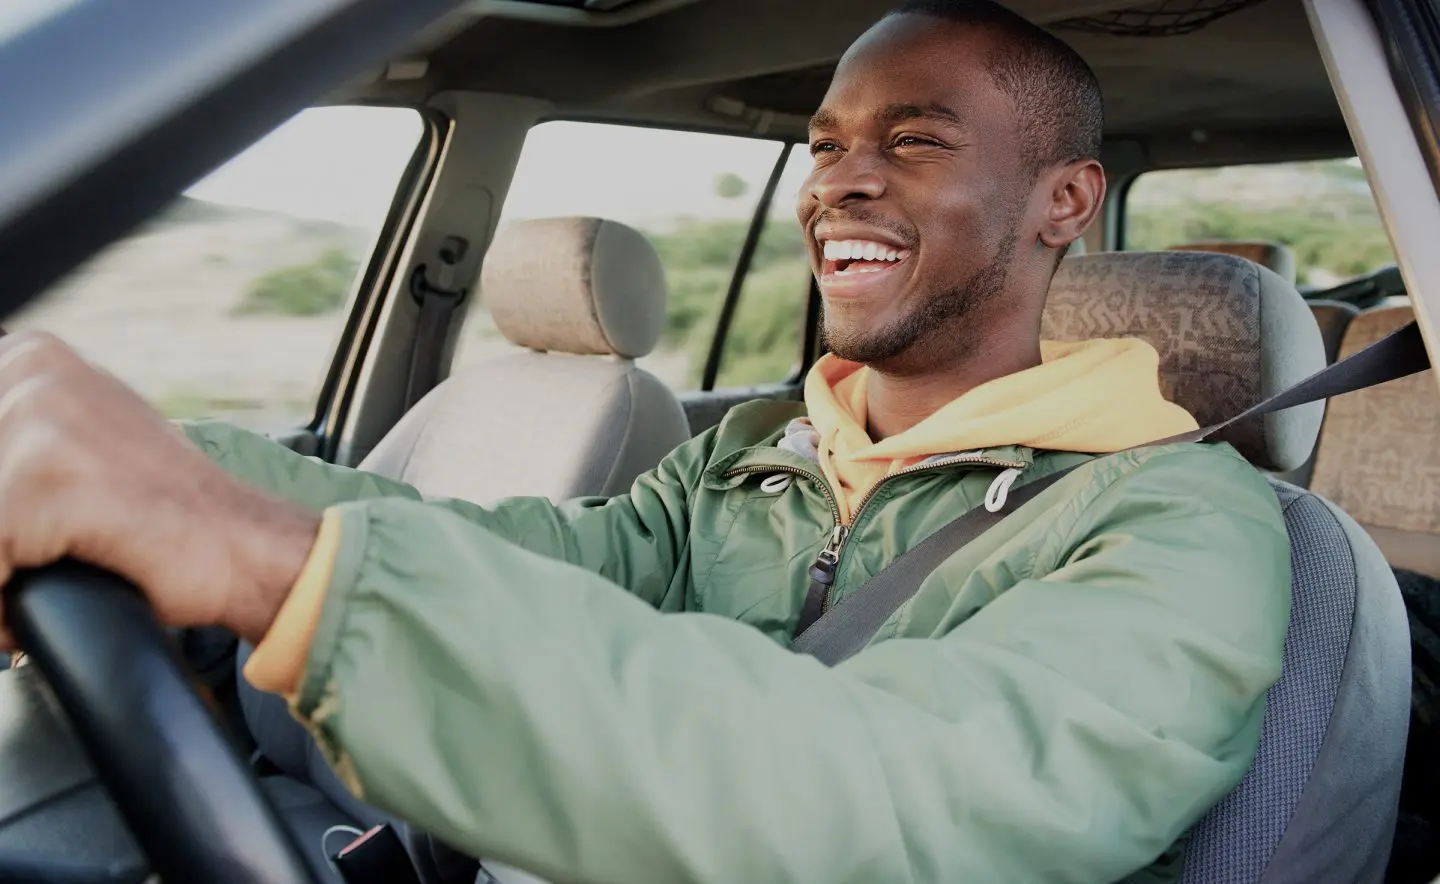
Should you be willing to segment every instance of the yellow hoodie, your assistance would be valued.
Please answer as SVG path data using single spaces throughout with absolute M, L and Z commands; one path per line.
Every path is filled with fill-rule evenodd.
M 1012 445 L 1086 453 L 1109 453 L 1197 429 L 1197 423 L 1185 410 L 1163 399 L 1158 382 L 1158 354 L 1150 344 L 1137 339 L 1103 339 L 1076 343 L 1042 342 L 1042 365 L 988 382 L 967 392 L 905 432 L 874 443 L 867 432 L 867 367 L 828 354 L 817 363 L 806 380 L 805 399 L 811 422 L 818 433 L 819 463 L 837 495 L 843 523 L 848 524 L 854 506 L 872 486 L 893 472 L 934 455 Z

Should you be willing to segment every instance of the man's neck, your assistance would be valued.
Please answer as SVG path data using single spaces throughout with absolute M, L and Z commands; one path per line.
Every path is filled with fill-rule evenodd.
M 1037 366 L 1041 363 L 1039 339 L 1032 331 L 1021 335 L 988 336 L 967 346 L 951 347 L 951 352 L 962 351 L 949 360 L 921 359 L 915 361 L 926 367 L 920 371 L 907 371 L 892 365 L 871 367 L 867 384 L 867 432 L 875 442 L 905 432 L 969 391 L 989 381 Z

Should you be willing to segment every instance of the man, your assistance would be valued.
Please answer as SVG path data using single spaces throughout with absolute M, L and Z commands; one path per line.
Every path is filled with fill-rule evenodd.
M 75 555 L 131 578 L 171 625 L 221 624 L 259 645 L 246 670 L 253 684 L 286 695 L 356 793 L 457 846 L 562 881 L 892 882 L 1174 879 L 1184 832 L 1241 779 L 1257 746 L 1266 690 L 1278 676 L 1289 605 L 1289 551 L 1276 500 L 1261 477 L 1226 446 L 1171 445 L 1089 462 L 943 564 L 865 650 L 833 670 L 783 647 L 799 627 L 957 514 L 1058 469 L 1196 426 L 1158 393 L 1156 353 L 1136 340 L 1043 347 L 1037 333 L 1048 284 L 1063 251 L 1093 220 L 1103 201 L 1100 94 L 1092 73 L 1064 44 L 986 1 L 911 3 L 867 32 L 846 54 L 811 129 L 815 166 L 797 206 L 825 303 L 826 357 L 807 379 L 805 403 L 751 403 L 673 454 L 622 498 L 567 503 L 422 501 L 413 488 L 298 457 L 258 437 L 219 425 L 186 426 L 189 446 L 133 395 L 52 340 L 30 336 L 0 342 L 0 572 Z M 818 556 L 834 561 L 833 584 L 812 583 L 807 574 Z

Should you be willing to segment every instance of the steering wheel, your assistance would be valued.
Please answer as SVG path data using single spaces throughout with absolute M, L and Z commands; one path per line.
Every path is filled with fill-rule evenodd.
M 143 597 L 132 585 L 113 574 L 69 560 L 40 570 L 16 573 L 4 591 L 6 621 L 33 664 L 50 686 L 107 789 L 156 873 L 167 882 L 205 881 L 220 884 L 318 884 L 267 798 L 190 684 L 172 647 Z

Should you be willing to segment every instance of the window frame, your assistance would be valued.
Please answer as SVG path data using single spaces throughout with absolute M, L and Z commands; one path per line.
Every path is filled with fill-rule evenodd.
M 1129 174 L 1119 185 L 1119 196 L 1116 204 L 1115 251 L 1131 251 L 1128 239 L 1130 210 L 1129 205 L 1133 187 L 1144 177 L 1153 173 L 1199 171 L 1215 169 L 1271 167 L 1307 163 L 1316 163 L 1359 158 L 1354 154 L 1318 158 L 1309 155 L 1293 159 L 1268 158 L 1251 162 L 1238 162 L 1231 160 L 1220 162 L 1150 167 Z M 1371 198 L 1375 205 L 1381 228 L 1386 229 L 1379 201 L 1369 181 L 1367 169 L 1367 186 L 1371 191 Z M 1343 280 L 1339 285 L 1346 285 L 1366 278 L 1363 273 L 1360 277 Z
M 338 439 L 358 389 L 358 377 L 376 333 L 395 275 L 401 268 L 405 244 L 410 240 L 419 221 L 425 196 L 431 188 L 453 121 L 435 107 L 383 102 L 351 102 L 345 106 L 402 108 L 418 112 L 422 129 L 415 148 L 396 185 L 389 208 L 374 241 L 374 245 L 353 286 L 355 291 L 348 314 L 332 349 L 309 422 L 296 429 L 312 438 L 326 460 L 334 458 Z

